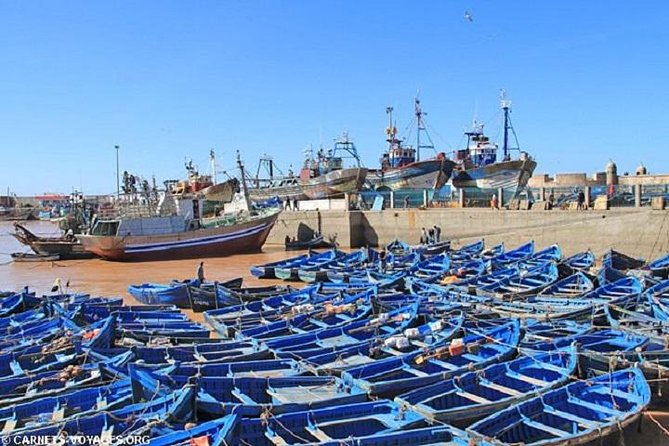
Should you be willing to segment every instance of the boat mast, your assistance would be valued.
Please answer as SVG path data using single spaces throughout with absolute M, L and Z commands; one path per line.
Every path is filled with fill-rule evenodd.
M 240 156 L 239 150 L 237 150 L 237 163 L 240 170 L 240 174 L 243 194 L 245 203 L 250 213 L 251 208 L 250 204 L 249 195 L 246 182 L 244 166 Z
M 217 184 L 216 177 L 216 162 L 214 149 L 212 148 L 210 151 L 210 166 L 211 172 L 212 184 Z
M 504 160 L 507 160 L 509 157 L 509 148 L 508 144 L 509 128 L 509 112 L 511 103 L 506 97 L 506 92 L 502 88 L 500 96 L 501 106 L 504 113 L 504 118 L 503 141 L 503 150 Z
M 416 156 L 416 161 L 420 161 L 420 148 L 434 149 L 434 146 L 427 132 L 423 118 L 427 113 L 423 112 L 420 105 L 420 101 L 417 97 L 415 100 L 415 112 L 417 127 L 417 133 Z M 430 145 L 421 145 L 420 138 L 421 132 L 425 132 Z
M 388 136 L 387 141 L 389 144 L 389 151 L 396 145 L 398 141 L 396 137 L 397 131 L 396 127 L 394 126 L 392 114 L 395 109 L 391 106 L 386 107 L 386 112 L 389 117 L 389 122 L 387 130 L 386 128 L 386 133 Z

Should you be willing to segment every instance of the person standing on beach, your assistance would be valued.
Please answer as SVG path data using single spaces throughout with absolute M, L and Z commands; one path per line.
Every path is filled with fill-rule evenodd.
M 198 266 L 196 271 L 196 275 L 197 279 L 200 283 L 200 284 L 204 283 L 205 279 L 204 267 L 204 263 L 205 262 L 201 261 Z

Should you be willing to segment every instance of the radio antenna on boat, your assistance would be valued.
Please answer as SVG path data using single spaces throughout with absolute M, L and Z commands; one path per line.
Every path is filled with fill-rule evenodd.
M 427 113 L 423 112 L 421 107 L 418 95 L 415 99 L 415 112 L 417 128 L 416 158 L 416 161 L 420 161 L 420 149 L 423 148 L 430 149 L 434 150 L 434 145 L 426 129 L 425 124 L 423 117 L 427 115 Z M 425 132 L 429 145 L 421 145 L 421 132 Z

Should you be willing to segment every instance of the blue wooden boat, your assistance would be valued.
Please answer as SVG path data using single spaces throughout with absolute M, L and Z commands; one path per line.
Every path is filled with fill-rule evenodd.
M 628 369 L 600 376 L 586 381 L 578 381 L 519 404 L 492 415 L 472 425 L 467 431 L 472 435 L 479 435 L 495 444 L 554 445 L 568 444 L 573 445 L 609 441 L 615 435 L 622 435 L 621 431 L 638 419 L 650 401 L 650 389 L 640 370 L 636 369 Z
M 453 262 L 460 261 L 468 261 L 480 255 L 483 251 L 485 247 L 485 243 L 484 238 L 475 242 L 468 244 L 464 245 L 456 250 L 450 251 L 449 254 L 450 257 Z
M 64 374 L 63 371 L 55 370 L 47 371 L 35 374 L 0 379 L 0 407 L 8 406 L 60 394 L 73 389 L 99 385 L 108 384 L 117 379 L 117 373 L 98 364 L 84 366 L 78 369 L 73 369 Z
M 462 287 L 474 286 L 479 287 L 491 286 L 507 278 L 517 276 L 520 274 L 520 269 L 516 266 L 510 266 L 512 267 L 497 270 L 484 274 L 463 279 L 457 282 L 457 286 Z
M 254 266 L 249 270 L 253 276 L 263 279 L 272 279 L 277 278 L 275 274 L 275 268 L 291 268 L 300 265 L 310 258 L 320 255 L 321 253 L 313 251 L 308 254 L 299 255 L 291 258 L 256 266 Z
M 652 273 L 655 276 L 665 279 L 669 278 L 669 253 L 648 263 L 647 267 Z
M 628 301 L 638 299 L 643 291 L 643 287 L 641 283 L 637 278 L 625 276 L 615 282 L 607 283 L 579 296 L 564 298 L 566 297 L 555 297 L 544 295 L 528 298 L 528 302 L 535 303 L 549 303 L 553 302 L 557 305 L 568 305 L 571 303 L 585 302 L 591 305 L 618 304 Z
M 288 318 L 260 326 L 252 327 L 239 330 L 236 334 L 237 339 L 247 339 L 252 338 L 260 341 L 313 332 L 321 331 L 325 329 L 338 327 L 359 319 L 365 318 L 372 310 L 370 298 L 372 292 L 366 292 L 340 302 L 334 302 L 328 305 L 319 306 L 307 313 L 296 314 Z
M 534 345 L 541 344 L 548 342 L 553 342 L 559 339 L 574 339 L 578 336 L 583 335 L 592 330 L 592 324 L 590 321 L 586 322 L 579 322 L 567 319 L 563 320 L 544 320 L 528 319 L 523 326 L 523 330 L 524 334 L 520 342 L 520 346 L 531 349 Z
M 142 370 L 146 370 L 171 376 L 178 376 L 193 377 L 197 376 L 204 377 L 210 376 L 215 377 L 268 377 L 297 376 L 309 371 L 304 366 L 297 361 L 288 359 L 283 359 L 279 360 L 263 360 L 217 363 L 176 363 L 166 367 L 162 365 L 151 366 L 136 363 L 130 366 Z
M 288 280 L 299 280 L 299 270 L 318 269 L 336 259 L 345 256 L 344 252 L 332 249 L 308 258 L 298 264 L 293 265 L 277 266 L 274 267 L 274 272 L 277 279 Z
M 18 438 L 34 438 L 67 434 L 69 436 L 87 435 L 106 436 L 111 435 L 121 437 L 129 432 L 140 428 L 154 420 L 168 420 L 175 422 L 182 420 L 186 421 L 193 420 L 195 391 L 193 387 L 189 386 L 166 395 L 145 402 L 128 405 L 109 412 L 103 411 L 91 416 L 79 417 L 73 419 L 52 423 L 46 426 L 24 430 Z
M 231 288 L 222 284 L 216 283 L 209 286 L 189 287 L 190 297 L 193 311 L 200 312 L 221 308 L 229 306 L 240 305 L 246 302 L 257 301 L 270 297 L 288 294 L 298 290 L 290 286 L 277 285 L 258 287 Z
M 13 314 L 22 312 L 38 306 L 42 301 L 31 294 L 23 292 L 15 294 L 0 299 L 0 317 L 6 317 Z
M 444 275 L 440 278 L 439 283 L 443 285 L 464 286 L 474 281 L 475 278 L 484 275 L 486 271 L 486 263 L 480 259 L 473 259 L 471 260 L 463 260 L 452 263 L 449 273 Z M 425 279 L 421 279 L 424 281 L 435 281 L 437 280 Z
M 385 246 L 385 250 L 390 254 L 394 254 L 396 256 L 404 256 L 409 254 L 414 251 L 412 247 L 405 242 L 396 238 Z
M 309 283 L 329 281 L 329 271 L 350 271 L 360 269 L 368 260 L 368 254 L 366 249 L 360 249 L 333 259 L 331 261 L 321 264 L 317 267 L 305 264 L 305 266 L 299 268 L 298 273 L 299 280 Z
M 169 285 L 152 283 L 145 283 L 140 285 L 132 285 L 128 286 L 128 293 L 142 303 L 151 305 L 155 304 L 172 305 L 182 308 L 190 308 L 191 306 L 189 299 L 188 288 L 188 283 L 174 283 Z
M 506 268 L 510 265 L 529 258 L 534 252 L 534 241 L 530 241 L 514 249 L 495 256 L 490 261 L 493 270 L 496 270 Z
M 150 435 L 151 439 L 149 443 L 152 446 L 169 446 L 191 444 L 206 444 L 209 446 L 229 446 L 232 441 L 232 431 L 240 420 L 239 416 L 235 415 L 230 415 L 210 421 L 199 423 L 195 426 L 184 426 L 183 429 L 179 429 L 169 422 L 162 424 L 152 423 L 150 429 Z M 142 430 L 135 436 L 140 436 L 144 434 L 146 430 Z
M 248 360 L 268 359 L 271 355 L 268 348 L 256 342 L 246 341 L 227 341 L 212 343 L 170 346 L 159 346 L 155 347 L 141 346 L 132 347 L 132 351 L 136 360 L 140 360 L 147 364 L 160 364 L 177 362 L 184 363 L 195 362 L 199 363 L 212 362 L 234 362 Z
M 102 410 L 113 410 L 124 405 L 132 403 L 132 391 L 129 379 L 123 379 L 108 386 L 100 386 L 89 388 L 77 389 L 54 396 L 49 396 L 6 407 L 0 408 L 0 430 L 17 434 L 26 429 L 33 429 L 42 425 L 46 425 L 58 420 L 64 420 L 74 417 L 87 416 Z
M 669 279 L 666 279 L 649 288 L 644 291 L 644 295 L 649 301 L 655 305 L 653 309 L 655 316 L 661 319 L 666 320 L 665 316 L 669 314 Z
M 423 446 L 433 446 L 437 445 L 446 446 L 472 446 L 473 440 L 467 433 L 452 426 L 445 425 L 441 426 L 409 429 L 392 432 L 386 432 L 365 436 L 353 437 L 347 440 L 348 444 L 353 444 L 356 446 L 391 446 L 400 445 Z M 342 446 L 342 440 L 320 442 L 319 446 Z M 489 442 L 476 439 L 476 446 L 491 446 Z
M 611 249 L 606 252 L 603 257 L 602 262 L 602 267 L 609 267 L 621 271 L 626 271 L 632 269 L 637 269 L 642 267 L 646 264 L 644 260 L 635 258 Z
M 528 270 L 520 270 L 517 274 L 509 276 L 489 285 L 476 287 L 483 292 L 505 297 L 509 296 L 513 298 L 538 293 L 544 288 L 556 282 L 558 275 L 557 265 L 551 261 L 550 263 L 545 263 Z
M 428 244 L 420 245 L 413 247 L 412 249 L 417 252 L 424 256 L 428 257 L 441 254 L 450 251 L 451 244 L 451 240 L 446 240 Z
M 494 258 L 504 253 L 505 251 L 505 246 L 503 242 L 501 244 L 495 245 L 490 248 L 488 248 L 481 252 L 479 258 L 485 261 L 490 261 Z
M 519 262 L 526 270 L 532 267 L 541 265 L 545 263 L 552 262 L 557 263 L 561 260 L 562 256 L 562 251 L 558 245 L 552 245 L 548 247 L 536 252 L 527 258 Z
M 451 262 L 448 254 L 442 253 L 420 262 L 412 269 L 412 276 L 422 279 L 439 278 L 448 273 L 451 267 Z
M 377 361 L 348 369 L 341 374 L 347 384 L 361 387 L 372 395 L 392 396 L 473 370 L 482 368 L 492 363 L 505 360 L 512 356 L 519 341 L 520 329 L 518 320 L 486 330 L 470 330 L 460 342 L 452 341 L 451 345 Z
M 406 329 L 400 333 L 367 339 L 361 342 L 300 350 L 292 349 L 275 350 L 275 355 L 279 357 L 293 358 L 298 359 L 307 364 L 312 372 L 318 374 L 337 374 L 344 370 L 385 359 L 401 356 L 442 346 L 459 333 L 464 319 L 460 315 L 444 321 L 434 321 L 417 327 Z
M 406 430 L 415 427 L 425 427 L 424 418 L 416 412 L 404 409 L 390 401 L 380 400 L 377 401 L 330 407 L 316 410 L 290 413 L 274 416 L 270 415 L 263 418 L 241 419 L 229 444 L 237 445 L 274 446 L 281 444 L 294 444 L 334 442 L 348 444 L 349 440 L 356 437 L 374 435 L 383 435 Z
M 576 273 L 577 272 L 585 272 L 595 265 L 595 256 L 593 252 L 589 250 L 577 253 L 559 262 L 558 267 L 561 277 L 565 277 Z
M 293 314 L 308 313 L 314 311 L 318 305 L 327 302 L 336 303 L 348 300 L 354 301 L 345 291 L 339 291 L 327 294 L 316 294 L 317 288 L 313 286 L 286 295 L 267 298 L 261 301 L 250 302 L 242 305 L 207 311 L 204 314 L 205 321 L 223 337 L 234 337 L 237 330 L 282 320 Z
M 491 365 L 481 370 L 463 374 L 454 378 L 402 394 L 395 398 L 395 402 L 406 406 L 422 414 L 427 418 L 460 427 L 465 427 L 480 419 L 526 399 L 534 397 L 567 383 L 575 373 L 578 362 L 576 348 L 572 346 L 565 351 L 556 351 L 530 356 L 522 356 L 512 361 Z
M 305 358 L 306 352 L 315 350 L 321 352 L 325 349 L 352 345 L 371 340 L 391 336 L 406 328 L 415 320 L 418 305 L 415 304 L 399 308 L 387 313 L 382 313 L 370 318 L 352 321 L 344 325 L 323 330 L 264 341 L 263 345 L 271 349 L 280 358 L 282 352 L 297 352 L 284 356 L 288 358 Z
M 540 291 L 538 295 L 542 296 L 557 297 L 577 297 L 593 290 L 594 288 L 594 284 L 588 276 L 579 271 L 560 280 Z
M 198 376 L 192 377 L 154 373 L 130 367 L 130 375 L 137 400 L 149 400 L 153 395 L 170 392 L 189 384 L 195 385 L 197 389 L 197 409 L 200 415 L 209 418 L 235 414 L 245 417 L 259 417 L 270 409 L 273 414 L 310 410 L 319 408 L 367 401 L 367 394 L 360 389 L 348 387 L 337 377 L 252 377 Z

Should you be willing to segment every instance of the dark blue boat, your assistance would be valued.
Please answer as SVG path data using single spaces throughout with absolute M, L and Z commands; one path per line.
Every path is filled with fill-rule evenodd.
M 465 427 L 478 420 L 509 406 L 539 395 L 569 382 L 576 369 L 578 361 L 575 347 L 571 347 L 566 350 L 528 356 L 522 356 L 514 360 L 489 366 L 479 371 L 475 371 L 403 394 L 395 398 L 395 402 L 410 407 L 428 418 L 461 427 Z
M 472 425 L 467 431 L 474 436 L 478 435 L 497 444 L 551 445 L 572 444 L 586 444 L 590 442 L 607 442 L 614 435 L 621 435 L 623 429 L 637 420 L 650 401 L 650 389 L 640 369 L 627 369 L 584 381 L 578 381 L 499 412 Z
M 513 355 L 518 344 L 520 335 L 520 327 L 517 320 L 509 323 L 486 330 L 472 330 L 459 342 L 454 342 L 450 345 L 377 361 L 373 363 L 351 368 L 342 373 L 342 377 L 347 384 L 361 387 L 373 395 L 386 396 L 394 396 L 407 391 L 465 373 L 465 372 L 485 367 L 489 364 L 507 359 Z

